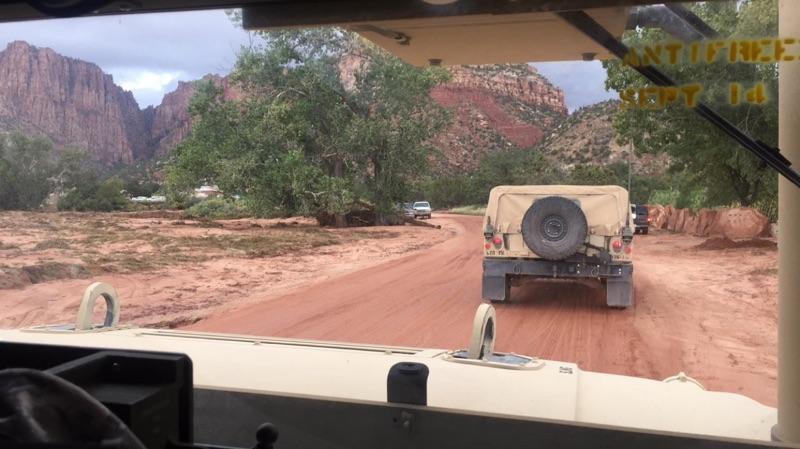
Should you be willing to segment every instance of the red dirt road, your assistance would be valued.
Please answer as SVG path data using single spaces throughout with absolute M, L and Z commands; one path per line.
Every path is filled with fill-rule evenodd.
M 710 389 L 741 393 L 767 404 L 776 404 L 776 250 L 772 248 L 747 248 L 707 250 L 694 249 L 704 239 L 663 233 L 636 237 L 635 276 L 636 307 L 631 310 L 606 309 L 602 289 L 590 282 L 583 284 L 547 281 L 530 282 L 512 290 L 512 302 L 496 305 L 499 330 L 495 349 L 578 363 L 581 369 L 659 379 L 684 371 Z M 199 330 L 422 347 L 461 348 L 466 346 L 475 309 L 480 304 L 481 260 L 481 218 L 466 216 L 443 216 L 433 220 L 457 231 L 452 239 L 405 257 L 324 281 L 293 293 L 215 315 L 188 328 Z

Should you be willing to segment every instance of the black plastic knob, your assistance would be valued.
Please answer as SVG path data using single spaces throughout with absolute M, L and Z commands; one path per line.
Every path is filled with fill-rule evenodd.
M 423 364 L 414 362 L 401 362 L 391 366 L 387 380 L 387 401 L 393 403 L 402 403 L 420 405 L 427 405 L 427 382 L 429 374 L 429 370 L 427 366 Z
M 253 449 L 274 449 L 274 444 L 277 440 L 279 435 L 278 429 L 271 423 L 264 423 L 257 428 L 256 435 L 256 440 L 257 442 Z

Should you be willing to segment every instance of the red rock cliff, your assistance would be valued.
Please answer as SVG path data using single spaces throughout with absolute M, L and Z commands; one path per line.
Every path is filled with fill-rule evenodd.
M 504 64 L 502 65 L 486 65 L 454 67 L 450 69 L 452 77 L 451 81 L 440 88 L 457 88 L 487 91 L 497 95 L 512 98 L 529 105 L 546 106 L 564 115 L 568 113 L 563 92 L 538 73 L 534 67 L 524 64 Z
M 195 82 L 180 82 L 175 90 L 165 96 L 160 105 L 140 110 L 131 93 L 115 85 L 111 77 L 94 64 L 62 56 L 47 48 L 37 48 L 20 41 L 9 44 L 0 54 L 0 129 L 45 134 L 60 148 L 71 147 L 86 148 L 95 160 L 107 163 L 126 163 L 165 155 L 186 137 L 192 128 L 187 108 L 195 89 Z M 567 112 L 562 91 L 553 86 L 531 66 L 520 65 L 463 66 L 451 68 L 452 80 L 432 91 L 432 98 L 453 113 L 453 124 L 434 140 L 442 150 L 441 168 L 448 170 L 466 170 L 474 168 L 482 155 L 503 148 L 528 148 L 540 143 L 544 135 L 565 118 Z M 210 79 L 223 89 L 226 99 L 236 99 L 242 94 L 224 77 L 209 75 L 203 79 Z M 361 63 L 357 60 L 347 60 L 343 72 L 352 71 Z
M 149 128 L 150 132 L 150 146 L 153 152 L 152 156 L 160 157 L 168 153 L 191 132 L 191 118 L 188 112 L 188 104 L 195 92 L 195 82 L 179 82 L 176 90 L 165 95 L 160 105 L 154 108 L 152 122 Z M 215 75 L 206 75 L 202 80 L 210 80 L 223 89 L 223 96 L 227 99 L 235 99 L 239 97 L 239 93 L 237 89 L 231 87 L 228 78 Z
M 543 135 L 566 117 L 567 109 L 562 91 L 552 85 L 532 67 L 524 64 L 508 65 L 463 66 L 450 68 L 452 77 L 449 82 L 432 90 L 432 98 L 453 113 L 453 123 L 436 141 L 444 158 L 440 165 L 443 169 L 466 170 L 475 168 L 482 155 L 501 149 L 512 147 L 523 149 L 533 147 L 542 141 Z
M 194 82 L 179 82 L 177 89 L 166 95 L 159 106 L 140 109 L 132 94 L 116 85 L 111 77 L 94 64 L 63 56 L 48 48 L 38 48 L 21 41 L 16 41 L 9 44 L 5 50 L 0 52 L 0 130 L 16 130 L 29 134 L 43 134 L 53 141 L 57 149 L 72 147 L 87 149 L 94 160 L 111 164 L 126 163 L 165 155 L 187 136 L 191 128 L 191 121 L 187 109 L 190 99 L 195 91 Z M 214 75 L 208 75 L 203 79 L 210 79 L 224 88 L 226 98 L 236 98 L 236 91 L 229 86 L 228 79 Z
M 59 147 L 73 147 L 86 148 L 95 160 L 110 163 L 129 163 L 146 153 L 146 130 L 144 116 L 130 92 L 125 91 L 113 83 L 113 78 L 94 64 L 62 56 L 47 48 L 37 48 L 21 41 L 11 42 L 0 54 L 0 124 L 3 128 L 47 135 Z

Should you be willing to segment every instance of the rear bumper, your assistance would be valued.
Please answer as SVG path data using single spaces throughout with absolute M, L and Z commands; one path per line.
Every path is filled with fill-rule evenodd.
M 530 277 L 562 279 L 594 278 L 605 279 L 606 301 L 608 306 L 618 308 L 624 308 L 633 306 L 633 265 L 629 263 L 591 263 L 583 261 L 552 261 L 537 259 L 503 259 L 485 258 L 483 264 L 482 289 L 482 298 L 495 302 L 505 301 L 509 300 L 511 293 L 511 284 L 510 279 L 516 277 Z
M 609 264 L 565 261 L 552 261 L 546 260 L 485 258 L 483 262 L 483 269 L 484 277 L 497 277 L 509 275 L 519 275 L 556 278 L 609 278 L 630 277 L 633 272 L 633 265 L 629 263 L 613 263 Z

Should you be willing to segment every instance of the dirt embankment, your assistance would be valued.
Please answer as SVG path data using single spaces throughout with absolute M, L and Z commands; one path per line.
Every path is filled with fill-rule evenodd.
M 707 209 L 703 208 L 696 212 L 686 208 L 676 208 L 671 205 L 666 206 L 658 205 L 647 205 L 650 229 L 660 229 L 703 237 L 708 236 L 722 238 L 729 240 L 748 240 L 765 237 L 773 237 L 771 224 L 767 216 L 755 209 L 746 207 Z

